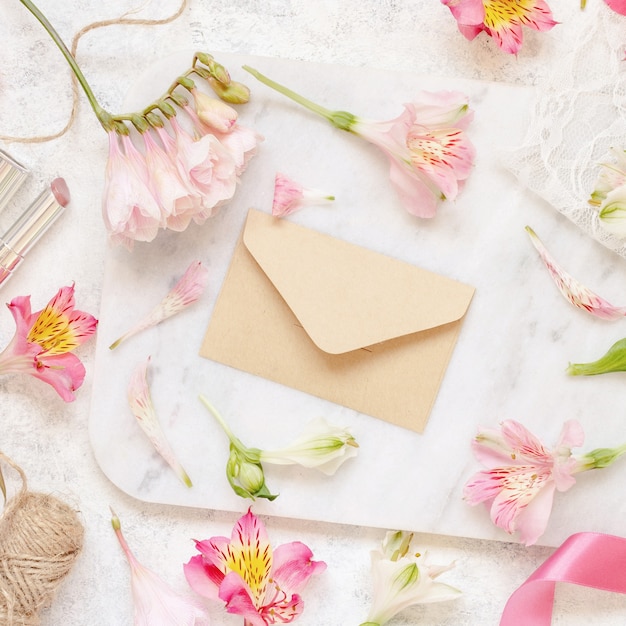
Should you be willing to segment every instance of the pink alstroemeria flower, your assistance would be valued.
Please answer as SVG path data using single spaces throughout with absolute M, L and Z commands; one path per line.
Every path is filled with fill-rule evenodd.
M 204 597 L 225 602 L 227 612 L 244 617 L 244 626 L 262 626 L 290 623 L 302 613 L 304 604 L 299 592 L 307 583 L 312 575 L 320 573 L 327 567 L 324 562 L 312 560 L 312 551 L 301 542 L 294 542 L 272 549 L 263 522 L 249 510 L 238 521 L 233 529 L 230 540 L 226 537 L 216 537 L 203 541 L 196 541 L 196 547 L 200 553 L 184 565 L 185 576 L 192 589 Z
M 195 302 L 202 295 L 208 279 L 208 269 L 198 261 L 194 261 L 188 267 L 184 274 L 162 300 L 137 324 L 109 346 L 111 350 L 130 337 L 146 329 L 156 325 L 168 318 L 182 311 Z
M 172 589 L 160 576 L 140 563 L 130 549 L 122 533 L 120 521 L 116 514 L 112 512 L 112 526 L 130 567 L 131 577 L 131 586 L 134 608 L 134 626 L 209 626 L 210 620 L 206 609 L 195 599 L 186 597 Z
M 419 217 L 429 218 L 434 216 L 441 200 L 454 200 L 461 186 L 471 173 L 475 156 L 475 149 L 465 132 L 473 117 L 466 95 L 455 92 L 421 92 L 412 103 L 404 105 L 404 112 L 394 119 L 383 122 L 368 121 L 345 111 L 332 111 L 316 104 L 272 80 L 250 67 L 243 67 L 260 81 L 322 117 L 338 128 L 358 135 L 381 149 L 389 159 L 391 181 L 407 211 Z
M 626 315 L 626 307 L 616 307 L 580 283 L 560 267 L 532 229 L 527 225 L 526 230 L 532 242 L 562 295 L 572 304 L 578 308 L 582 309 L 595 316 L 607 320 L 614 320 L 622 318 Z
M 556 446 L 553 450 L 549 450 L 528 430 L 521 424 L 513 420 L 504 420 L 499 430 L 481 429 L 472 442 L 472 448 L 475 455 L 488 469 L 477 473 L 464 486 L 464 499 L 472 506 L 484 502 L 490 507 L 490 515 L 493 523 L 510 534 L 519 531 L 521 541 L 527 545 L 534 544 L 545 531 L 551 511 L 555 491 L 567 492 L 575 483 L 574 474 L 589 468 L 572 456 L 571 449 L 583 445 L 584 433 L 579 423 L 574 420 L 567 421 L 564 425 Z
M 450 10 L 458 24 L 458 28 L 462 35 L 472 41 L 479 33 L 485 32 L 495 40 L 500 49 L 511 54 L 517 54 L 521 48 L 523 41 L 522 27 L 526 26 L 538 31 L 548 31 L 559 22 L 554 21 L 550 8 L 544 0 L 441 0 Z
M 571 448 L 582 446 L 584 435 L 581 425 L 575 420 L 565 422 L 555 448 L 550 450 L 541 443 L 538 438 L 521 424 L 513 420 L 506 420 L 500 424 L 500 430 L 490 429 L 481 429 L 472 442 L 473 454 L 488 468 L 473 476 L 465 485 L 464 498 L 471 506 L 483 502 L 489 506 L 491 519 L 495 525 L 512 534 L 518 531 L 521 541 L 527 545 L 533 545 L 546 529 L 552 507 L 555 491 L 565 492 L 575 484 L 574 474 L 594 469 L 606 468 L 626 453 L 626 445 L 610 448 L 598 448 L 578 457 L 573 457 Z
M 16 331 L 12 340 L 0 355 L 0 374 L 27 373 L 52 386 L 65 402 L 69 402 L 75 399 L 74 391 L 82 385 L 85 375 L 85 369 L 80 359 L 71 352 L 94 334 L 97 326 L 97 321 L 91 314 L 75 309 L 74 286 L 62 287 L 43 309 L 34 313 L 31 312 L 30 296 L 15 297 L 8 306 L 16 324 Z
M 276 217 L 284 217 L 294 212 L 304 206 L 326 202 L 334 200 L 334 196 L 325 194 L 315 189 L 308 188 L 293 180 L 281 173 L 276 173 L 275 177 L 274 192 L 272 208 L 272 214 Z

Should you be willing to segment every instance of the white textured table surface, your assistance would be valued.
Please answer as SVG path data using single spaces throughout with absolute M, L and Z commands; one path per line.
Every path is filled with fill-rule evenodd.
M 525 31 L 525 45 L 517 58 L 499 52 L 486 37 L 467 43 L 459 34 L 448 10 L 435 0 L 275 0 L 263 3 L 252 0 L 223 3 L 194 0 L 177 22 L 160 27 L 116 26 L 90 33 L 82 40 L 77 57 L 105 109 L 117 111 L 133 81 L 155 58 L 190 48 L 412 71 L 416 73 L 499 81 L 521 85 L 536 85 L 556 60 L 576 42 L 571 37 L 594 12 L 581 13 L 572 0 L 552 0 L 551 5 L 560 25 L 547 35 Z M 110 483 L 97 466 L 89 443 L 88 424 L 95 344 L 91 342 L 78 351 L 87 368 L 87 378 L 74 403 L 65 405 L 49 388 L 31 378 L 0 378 L 2 450 L 24 468 L 33 490 L 55 493 L 78 506 L 86 528 L 86 543 L 82 555 L 42 620 L 45 625 L 123 625 L 133 623 L 128 569 L 110 526 L 109 505 L 118 511 L 127 538 L 139 559 L 179 589 L 186 589 L 181 566 L 194 553 L 190 539 L 230 533 L 236 514 L 147 504 L 128 497 Z M 79 308 L 98 314 L 104 263 L 107 243 L 99 214 L 107 140 L 82 96 L 77 120 L 65 137 L 43 144 L 4 146 L 34 172 L 9 209 L 0 216 L 1 231 L 53 176 L 64 175 L 73 193 L 73 204 L 0 293 L 3 303 L 18 295 L 32 294 L 33 306 L 43 305 L 58 287 L 75 281 Z M 69 74 L 60 55 L 38 24 L 16 0 L 0 6 L 0 134 L 25 135 L 47 134 L 62 128 L 70 112 Z M 508 596 L 553 550 L 547 547 L 526 548 L 510 543 L 419 535 L 416 544 L 438 562 L 456 561 L 458 566 L 444 577 L 466 593 L 455 602 L 410 609 L 394 620 L 394 624 L 496 625 Z M 377 529 L 263 516 L 274 544 L 299 539 L 308 544 L 330 567 L 305 590 L 306 611 L 298 623 L 305 625 L 343 626 L 364 620 L 370 595 L 369 551 L 377 547 L 383 533 Z M 626 597 L 586 589 L 558 587 L 554 624 L 623 624 L 626 611 Z M 116 17 L 135 6 L 131 1 L 76 0 L 69 12 L 63 3 L 41 0 L 39 5 L 67 41 L 86 23 Z M 149 3 L 139 16 L 162 17 L 176 9 L 176 1 Z M 13 321 L 5 308 L 0 309 L 0 345 L 5 346 L 13 332 Z M 607 258 L 565 222 L 562 235 Z M 215 623 L 240 624 L 240 619 L 215 610 Z

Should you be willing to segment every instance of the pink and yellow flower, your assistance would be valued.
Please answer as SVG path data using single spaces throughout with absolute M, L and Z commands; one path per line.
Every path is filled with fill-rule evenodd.
M 523 41 L 523 26 L 539 31 L 548 31 L 558 23 L 553 18 L 550 8 L 545 0 L 441 0 L 449 9 L 457 21 L 459 30 L 468 40 L 473 40 L 480 32 L 485 32 L 496 41 L 497 45 L 504 51 L 511 54 L 516 54 L 521 48 Z
M 207 611 L 197 600 L 183 596 L 170 587 L 162 578 L 139 562 L 129 547 L 122 533 L 120 521 L 114 512 L 111 521 L 115 533 L 128 562 L 131 574 L 131 586 L 134 608 L 134 626 L 209 626 L 210 620 Z
M 404 112 L 394 119 L 382 122 L 365 120 L 345 111 L 333 111 L 316 104 L 272 80 L 250 67 L 243 67 L 262 82 L 322 117 L 339 129 L 356 134 L 380 148 L 390 160 L 390 179 L 407 211 L 419 217 L 433 217 L 441 200 L 454 200 L 464 182 L 471 174 L 476 150 L 465 132 L 473 117 L 466 96 L 457 92 L 421 92 L 413 103 L 404 105 Z
M 303 589 L 313 575 L 323 572 L 327 566 L 321 561 L 314 561 L 312 551 L 301 542 L 292 542 L 272 549 L 266 530 L 261 520 L 249 511 L 237 521 L 230 538 L 217 536 L 205 541 L 196 541 L 196 547 L 200 554 L 193 557 L 183 568 L 189 585 L 203 597 L 224 602 L 228 613 L 243 616 L 245 626 L 262 626 L 290 623 L 302 613 L 305 605 L 299 592 Z
M 565 492 L 576 483 L 574 475 L 580 472 L 607 467 L 626 453 L 626 445 L 613 448 L 597 448 L 579 457 L 572 456 L 572 448 L 582 446 L 585 434 L 576 419 L 565 422 L 555 447 L 551 450 L 544 446 L 539 439 L 521 424 L 513 420 L 504 420 L 499 429 L 481 429 L 472 441 L 472 448 L 476 457 L 487 469 L 477 473 L 465 484 L 464 499 L 471 505 L 485 503 L 489 508 L 492 522 L 510 534 L 518 532 L 522 543 L 533 545 L 545 531 L 551 512 L 555 491 Z
M 533 230 L 527 225 L 526 230 L 534 246 L 537 250 L 543 262 L 560 292 L 569 302 L 578 308 L 582 309 L 595 316 L 607 320 L 614 320 L 622 318 L 626 315 L 626 307 L 619 307 L 615 306 L 583 285 L 560 267 Z
M 74 392 L 82 385 L 85 375 L 85 369 L 79 358 L 71 352 L 94 334 L 97 326 L 97 320 L 91 315 L 75 308 L 74 285 L 62 287 L 43 309 L 34 313 L 31 312 L 30 296 L 15 297 L 8 306 L 16 324 L 16 332 L 10 343 L 0 355 L 0 373 L 27 373 L 51 385 L 66 402 L 73 401 L 75 397 Z
M 276 217 L 284 217 L 294 212 L 300 208 L 312 204 L 323 203 L 334 200 L 334 196 L 325 194 L 317 190 L 306 187 L 279 172 L 275 176 L 274 192 L 272 208 L 272 214 Z

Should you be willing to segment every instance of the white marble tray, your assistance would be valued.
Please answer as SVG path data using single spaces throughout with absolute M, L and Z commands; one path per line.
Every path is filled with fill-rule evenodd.
M 462 485 L 479 467 L 468 446 L 478 424 L 493 426 L 503 418 L 516 418 L 552 443 L 566 418 L 579 418 L 589 436 L 585 449 L 626 441 L 622 374 L 583 379 L 566 377 L 567 362 L 593 360 L 626 332 L 626 322 L 602 323 L 571 307 L 556 291 L 523 229 L 529 223 L 570 272 L 616 304 L 625 304 L 626 265 L 517 183 L 500 165 L 499 149 L 515 146 L 523 137 L 531 91 L 514 86 L 438 78 L 214 53 L 236 78 L 252 87 L 252 102 L 240 108 L 240 122 L 256 128 L 266 138 L 244 175 L 234 201 L 201 229 L 192 225 L 184 234 L 162 233 L 153 244 L 136 246 L 133 254 L 118 248 L 109 251 L 104 278 L 90 427 L 93 450 L 103 471 L 119 488 L 141 500 L 241 512 L 250 504 L 231 493 L 224 474 L 228 441 L 197 396 L 207 395 L 246 444 L 263 448 L 281 447 L 297 435 L 305 423 L 319 415 L 351 428 L 360 445 L 359 454 L 330 479 L 314 471 L 268 467 L 265 475 L 270 489 L 281 494 L 274 502 L 259 500 L 253 505 L 256 513 L 334 522 L 494 539 L 510 539 L 490 524 L 486 510 L 467 506 L 461 499 Z M 270 212 L 275 171 L 337 196 L 333 207 L 308 207 L 289 219 L 476 286 L 476 292 L 426 430 L 420 435 L 196 356 L 248 207 Z M 436 218 L 426 221 L 413 218 L 402 208 L 388 179 L 386 159 L 375 147 L 338 130 L 255 81 L 239 67 L 246 63 L 324 105 L 379 120 L 394 118 L 419 89 L 458 89 L 467 92 L 476 114 L 470 132 L 478 154 L 474 173 L 456 203 L 442 206 Z M 587 530 L 622 533 L 626 514 L 622 496 L 624 464 L 580 476 L 572 492 L 557 495 L 551 524 L 541 543 L 556 545 L 573 532 Z M 152 358 L 151 381 L 153 400 L 172 445 L 195 484 L 186 489 L 151 447 L 139 429 L 127 406 L 126 389 L 131 370 L 150 354 Z M 209 267 L 210 283 L 199 304 L 110 352 L 107 346 L 159 300 L 194 258 Z M 159 63 L 136 84 L 127 104 L 140 109 L 188 65 L 192 53 L 182 53 Z

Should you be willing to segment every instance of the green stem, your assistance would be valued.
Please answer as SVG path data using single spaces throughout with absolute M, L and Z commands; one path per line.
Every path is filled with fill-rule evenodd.
M 357 121 L 356 116 L 346 111 L 332 111 L 322 106 L 315 103 L 286 87 L 276 82 L 262 74 L 250 66 L 244 65 L 243 69 L 251 74 L 259 81 L 282 94 L 313 112 L 322 117 L 339 129 L 351 132 L 352 128 Z
M 34 16 L 39 21 L 58 47 L 68 63 L 85 93 L 99 121 L 106 130 L 110 130 L 110 116 L 99 104 L 92 90 L 70 51 L 65 44 L 57 32 L 45 16 L 36 6 L 31 0 L 19 0 Z
M 237 437 L 234 434 L 230 429 L 225 421 L 213 405 L 209 402 L 207 398 L 200 394 L 199 399 L 211 413 L 218 422 L 222 427 L 231 442 L 238 441 Z

